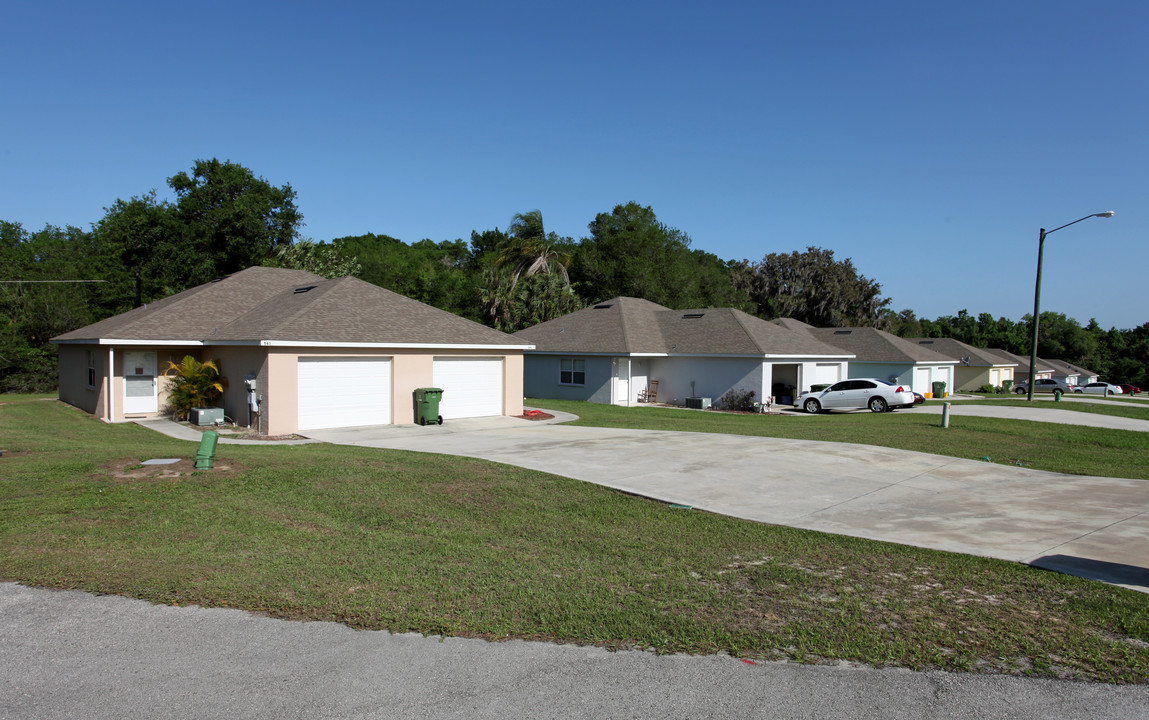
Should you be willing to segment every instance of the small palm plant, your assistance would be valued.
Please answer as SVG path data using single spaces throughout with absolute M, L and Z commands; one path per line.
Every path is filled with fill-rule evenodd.
M 185 418 L 189 415 L 191 408 L 208 407 L 218 399 L 225 389 L 226 380 L 219 377 L 219 370 L 217 364 L 210 360 L 201 363 L 189 354 L 178 364 L 169 361 L 165 376 L 172 378 L 168 401 L 172 409 Z

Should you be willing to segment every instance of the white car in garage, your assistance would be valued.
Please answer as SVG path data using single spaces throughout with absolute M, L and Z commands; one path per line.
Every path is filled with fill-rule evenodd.
M 828 410 L 869 409 L 874 412 L 884 412 L 898 408 L 913 407 L 915 399 L 912 390 L 906 386 L 898 385 L 877 378 L 860 378 L 839 381 L 822 390 L 803 393 L 794 405 L 809 413 L 816 413 Z

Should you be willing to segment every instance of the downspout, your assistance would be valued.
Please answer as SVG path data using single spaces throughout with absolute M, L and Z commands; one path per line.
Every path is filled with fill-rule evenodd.
M 114 422 L 114 347 L 109 347 L 107 375 L 108 383 L 108 392 L 106 405 L 108 414 L 107 422 Z

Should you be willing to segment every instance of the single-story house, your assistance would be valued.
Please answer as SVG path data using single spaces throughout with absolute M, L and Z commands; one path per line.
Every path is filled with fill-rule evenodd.
M 945 382 L 946 393 L 953 392 L 956 358 L 940 353 L 884 331 L 869 327 L 839 328 L 815 328 L 808 325 L 806 332 L 815 338 L 855 355 L 849 366 L 849 378 L 877 378 L 912 387 L 916 392 L 932 398 L 934 382 Z M 784 319 L 793 326 L 798 321 Z M 775 320 L 780 325 L 784 320 Z
M 1046 365 L 1052 368 L 1052 377 L 1063 381 L 1070 386 L 1081 386 L 1099 380 L 1099 376 L 1095 372 L 1085 369 L 1062 360 L 1040 360 Z
M 956 358 L 958 362 L 954 367 L 954 391 L 971 391 L 980 389 L 984 384 L 1002 388 L 1006 381 L 1015 382 L 1014 371 L 1017 364 L 996 353 L 950 338 L 919 338 L 910 340 L 921 346 L 950 357 Z
M 687 398 L 708 399 L 715 404 L 730 390 L 753 391 L 756 400 L 773 395 L 778 403 L 815 383 L 832 383 L 846 377 L 852 354 L 813 338 L 807 333 L 791 331 L 732 308 L 673 310 L 640 298 L 618 297 L 515 333 L 514 338 L 535 347 L 524 352 L 524 390 L 530 397 L 568 399 L 631 406 L 657 381 L 657 402 L 687 404 Z
M 227 417 L 271 436 L 312 429 L 413 422 L 415 417 L 414 389 L 428 387 L 443 389 L 439 413 L 445 418 L 522 414 L 523 352 L 531 345 L 503 333 L 351 277 L 328 279 L 298 270 L 253 267 L 53 338 L 59 349 L 60 399 L 112 423 L 164 413 L 168 379 L 164 374 L 169 362 L 180 363 L 185 356 L 216 361 L 228 387 L 219 402 Z
M 1014 386 L 1023 381 L 1028 381 L 1030 368 L 1029 355 L 1021 356 L 1002 349 L 990 348 L 985 351 L 1003 357 L 1006 361 L 1015 363 L 1014 376 L 1015 380 Z M 1035 379 L 1048 379 L 1054 376 L 1054 367 L 1038 357 L 1035 366 Z

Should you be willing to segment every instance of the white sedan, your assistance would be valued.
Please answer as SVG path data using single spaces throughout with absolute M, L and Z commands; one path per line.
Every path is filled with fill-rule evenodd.
M 823 390 L 803 393 L 794 405 L 809 413 L 816 413 L 826 410 L 862 409 L 867 408 L 874 412 L 883 412 L 897 408 L 912 407 L 914 403 L 914 393 L 906 386 L 897 385 L 875 378 L 841 380 Z
M 1104 382 L 1093 382 L 1085 385 L 1076 387 L 1074 392 L 1083 393 L 1109 395 L 1123 394 L 1122 390 L 1119 386 Z

